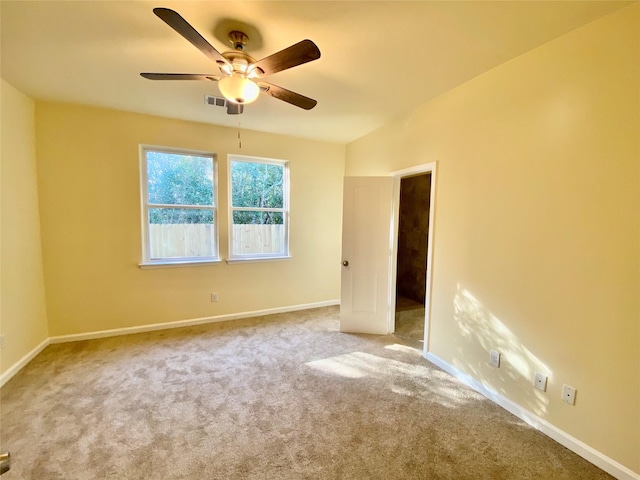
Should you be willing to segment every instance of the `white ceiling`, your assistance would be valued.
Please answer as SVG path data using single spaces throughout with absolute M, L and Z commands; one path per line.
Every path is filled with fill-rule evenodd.
M 458 85 L 490 69 L 578 27 L 631 3 L 608 1 L 216 1 L 13 1 L 1 0 L 0 5 L 1 35 L 1 75 L 6 81 L 33 98 L 90 105 L 236 127 L 239 120 L 243 128 L 342 143 L 348 143 Z M 214 81 L 152 81 L 141 78 L 139 72 L 218 73 L 217 66 L 151 12 L 158 5 L 176 10 L 220 52 L 231 48 L 225 41 L 227 31 L 242 26 L 251 38 L 246 51 L 258 60 L 305 38 L 313 40 L 323 53 L 320 59 L 268 77 L 268 81 L 318 100 L 318 105 L 308 112 L 262 94 L 241 116 L 229 116 L 223 108 L 204 105 L 204 94 L 220 95 Z

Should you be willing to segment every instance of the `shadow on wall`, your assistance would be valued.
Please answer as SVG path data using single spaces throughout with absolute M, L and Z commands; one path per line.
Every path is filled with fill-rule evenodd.
M 550 383 L 553 372 L 540 359 L 524 346 L 523 342 L 498 318 L 465 288 L 458 283 L 454 303 L 454 320 L 461 334 L 457 350 L 460 355 L 453 360 L 453 365 L 481 382 L 498 393 L 508 398 L 513 398 L 515 387 L 519 404 L 539 416 L 544 416 L 549 402 L 548 394 L 534 388 L 533 383 L 535 371 L 546 374 Z M 499 370 L 488 364 L 490 350 L 496 350 L 501 353 L 501 364 Z M 458 358 L 469 358 L 468 352 L 478 352 L 478 345 L 487 354 L 473 363 L 468 360 L 462 361 Z M 510 394 L 505 391 L 508 385 Z

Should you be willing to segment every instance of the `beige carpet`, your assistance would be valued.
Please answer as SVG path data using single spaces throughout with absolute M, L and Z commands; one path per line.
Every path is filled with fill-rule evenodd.
M 337 308 L 332 307 L 219 324 L 50 346 L 1 389 L 1 449 L 12 451 L 13 467 L 1 480 L 28 479 L 388 479 L 606 479 L 608 475 L 461 384 L 422 358 L 418 350 L 402 345 L 397 337 L 339 334 Z
M 395 336 L 399 337 L 403 343 L 423 351 L 424 343 L 425 313 L 425 307 L 419 308 L 408 309 L 400 311 L 396 310 L 395 317 Z

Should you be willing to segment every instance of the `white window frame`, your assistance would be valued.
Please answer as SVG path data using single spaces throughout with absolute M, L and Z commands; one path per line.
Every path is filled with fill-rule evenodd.
M 219 253 L 218 202 L 218 172 L 217 157 L 215 153 L 203 151 L 148 145 L 140 145 L 140 178 L 141 208 L 142 242 L 142 262 L 138 265 L 143 268 L 201 265 L 220 263 Z M 175 205 L 149 204 L 147 165 L 147 152 L 155 152 L 211 158 L 213 166 L 213 205 Z M 213 216 L 214 240 L 215 244 L 212 256 L 180 257 L 168 257 L 150 258 L 150 235 L 148 223 L 149 208 L 177 208 L 212 210 Z
M 236 155 L 228 155 L 227 169 L 228 173 L 228 205 L 229 209 L 228 216 L 228 221 L 229 255 L 227 263 L 245 262 L 286 260 L 291 258 L 289 246 L 290 230 L 290 175 L 289 162 L 285 160 L 251 156 Z M 283 167 L 283 207 L 279 209 L 275 208 L 241 207 L 233 207 L 232 200 L 233 189 L 232 180 L 232 162 L 237 162 L 258 163 L 275 165 Z M 284 252 L 280 253 L 268 253 L 234 254 L 233 249 L 233 211 L 270 211 L 281 212 L 283 217 L 284 239 Z

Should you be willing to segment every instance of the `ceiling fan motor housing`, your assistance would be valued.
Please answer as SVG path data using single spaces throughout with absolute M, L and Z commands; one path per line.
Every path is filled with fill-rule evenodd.
M 244 33 L 239 31 L 231 31 L 229 34 L 229 40 L 235 50 L 244 50 L 245 46 L 249 40 L 248 36 Z

